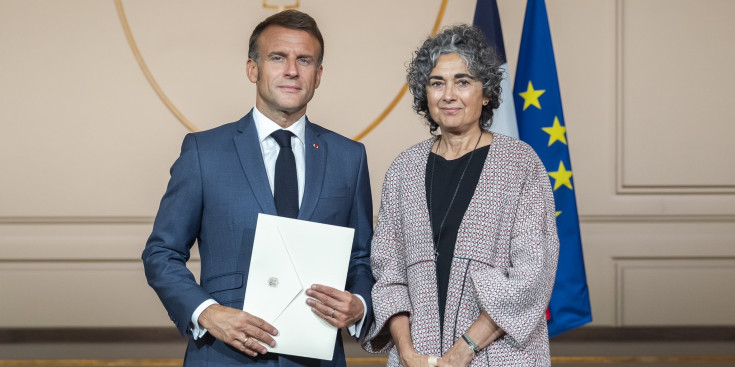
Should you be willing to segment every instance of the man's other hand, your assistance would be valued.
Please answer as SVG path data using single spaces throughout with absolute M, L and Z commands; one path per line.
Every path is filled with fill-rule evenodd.
M 305 291 L 310 298 L 306 302 L 312 309 L 315 314 L 337 328 L 341 328 L 353 325 L 362 319 L 365 311 L 363 303 L 358 297 L 349 292 L 318 284 L 315 284 Z

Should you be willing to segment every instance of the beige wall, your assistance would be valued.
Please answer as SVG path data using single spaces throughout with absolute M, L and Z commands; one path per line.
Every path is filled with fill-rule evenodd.
M 730 108 L 735 80 L 735 28 L 729 18 L 735 11 L 735 2 L 724 0 L 547 0 L 574 172 L 595 325 L 735 325 L 735 169 L 729 158 L 735 155 Z M 0 0 L 0 215 L 0 327 L 111 326 L 171 326 L 154 293 L 147 287 L 139 258 L 184 133 L 188 132 L 149 86 L 128 45 L 113 0 Z M 241 118 L 253 104 L 254 88 L 243 75 L 247 37 L 256 23 L 273 12 L 261 8 L 261 1 L 123 0 L 128 22 L 145 62 L 167 96 L 186 118 L 202 130 Z M 407 60 L 435 23 L 441 0 L 369 1 L 301 0 L 301 9 L 317 18 L 326 40 L 325 76 L 308 113 L 311 119 L 346 135 L 355 137 L 386 108 L 402 86 Z M 383 173 L 401 150 L 428 136 L 422 122 L 411 111 L 409 97 L 404 97 L 384 122 L 363 140 L 368 150 L 376 212 Z M 525 3 L 517 0 L 499 0 L 511 74 L 515 68 Z M 472 21 L 475 0 L 449 0 L 442 24 Z

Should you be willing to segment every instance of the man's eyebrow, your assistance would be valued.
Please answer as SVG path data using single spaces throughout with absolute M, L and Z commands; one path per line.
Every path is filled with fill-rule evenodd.
M 268 58 L 269 57 L 275 56 L 288 57 L 288 53 L 287 52 L 279 51 L 273 51 L 268 54 Z M 315 56 L 306 54 L 308 55 L 297 55 L 296 58 L 299 59 L 305 59 L 314 60 Z
M 430 81 L 432 79 L 444 80 L 444 78 L 442 76 L 432 75 L 430 76 L 429 77 Z

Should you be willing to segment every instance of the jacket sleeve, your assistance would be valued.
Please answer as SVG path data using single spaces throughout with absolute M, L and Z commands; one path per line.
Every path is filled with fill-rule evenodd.
M 399 170 L 398 165 L 395 161 L 386 174 L 381 197 L 381 205 L 376 228 L 372 243 L 371 256 L 371 266 L 376 282 L 372 292 L 373 310 L 375 319 L 362 345 L 366 351 L 376 353 L 386 353 L 393 345 L 392 338 L 386 324 L 391 317 L 399 313 L 406 312 L 411 313 L 412 309 L 408 289 L 404 251 L 402 221 L 400 215 L 399 198 Z
M 481 308 L 517 343 L 523 347 L 540 322 L 545 322 L 545 315 L 554 282 L 559 250 L 559 242 L 556 229 L 554 200 L 547 172 L 538 158 L 534 153 L 521 191 L 510 239 L 510 254 L 511 266 L 507 268 L 491 268 L 472 273 L 471 277 Z
M 346 290 L 354 294 L 360 295 L 365 300 L 365 316 L 363 325 L 368 325 L 372 319 L 372 309 L 371 292 L 374 282 L 370 269 L 370 249 L 373 232 L 373 221 L 372 198 L 367 162 L 367 158 L 364 146 L 360 143 L 360 156 L 359 171 L 350 214 L 349 225 L 355 232 L 347 279 Z M 363 326 L 359 337 L 364 336 L 368 328 Z
M 199 286 L 190 270 L 185 266 L 190 256 L 190 250 L 198 236 L 202 217 L 202 188 L 201 173 L 195 134 L 188 134 L 182 144 L 181 154 L 170 170 L 171 175 L 166 192 L 161 201 L 152 232 L 142 254 L 142 258 L 148 283 L 155 291 L 166 309 L 170 317 L 183 336 L 189 333 L 190 320 L 196 307 L 211 297 L 204 289 Z

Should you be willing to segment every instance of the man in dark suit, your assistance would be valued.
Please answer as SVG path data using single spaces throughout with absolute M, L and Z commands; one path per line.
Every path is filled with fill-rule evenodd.
M 332 361 L 326 361 L 268 353 L 264 345 L 274 345 L 275 327 L 242 309 L 258 213 L 286 216 L 310 221 L 355 228 L 345 292 L 318 284 L 305 291 L 310 298 L 307 303 L 318 317 L 339 328 L 346 328 L 357 338 L 367 330 L 365 323 L 372 317 L 370 294 L 373 283 L 369 260 L 372 231 L 372 200 L 364 146 L 308 121 L 305 115 L 306 108 L 320 82 L 324 44 L 315 21 L 306 14 L 292 10 L 273 15 L 257 26 L 250 37 L 247 70 L 248 79 L 257 85 L 256 107 L 240 120 L 211 130 L 187 135 L 183 142 L 180 156 L 171 168 L 171 177 L 142 257 L 148 282 L 156 292 L 182 335 L 190 335 L 184 365 L 228 366 L 246 364 L 269 366 L 345 366 L 345 357 L 339 332 Z M 201 285 L 186 267 L 191 246 L 197 241 L 201 259 Z

